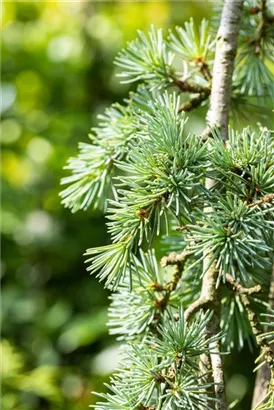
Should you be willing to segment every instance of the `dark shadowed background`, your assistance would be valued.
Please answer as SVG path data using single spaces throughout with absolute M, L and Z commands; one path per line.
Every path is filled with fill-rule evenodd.
M 37 410 L 43 409 L 84 410 L 95 401 L 92 390 L 100 391 L 117 361 L 117 342 L 108 336 L 106 324 L 107 318 L 108 293 L 99 282 L 85 271 L 83 254 L 87 247 L 104 244 L 107 240 L 104 216 L 87 211 L 72 214 L 59 203 L 60 179 L 67 174 L 62 168 L 69 157 L 77 154 L 77 142 L 88 141 L 87 133 L 96 122 L 96 116 L 108 105 L 125 97 L 129 87 L 119 84 L 113 60 L 118 50 L 135 37 L 137 28 L 147 30 L 151 24 L 165 29 L 184 22 L 192 16 L 198 21 L 212 15 L 212 3 L 204 1 L 150 2 L 118 1 L 108 2 L 80 1 L 4 1 L 2 5 L 2 253 L 2 356 L 3 410 Z M 244 398 L 238 409 L 245 410 L 248 406 L 253 382 L 253 359 L 247 350 L 226 360 L 229 400 Z M 194 129 L 203 129 L 205 108 L 191 114 Z

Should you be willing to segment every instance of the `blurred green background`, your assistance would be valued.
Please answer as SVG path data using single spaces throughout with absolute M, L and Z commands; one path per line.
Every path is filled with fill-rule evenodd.
M 87 212 L 80 212 L 73 215 L 61 206 L 59 195 L 61 177 L 66 175 L 62 168 L 69 156 L 76 155 L 78 142 L 87 140 L 89 129 L 95 125 L 97 115 L 110 103 L 123 100 L 128 91 L 128 86 L 120 85 L 115 76 L 116 71 L 113 60 L 119 49 L 136 36 L 136 29 L 148 29 L 151 24 L 165 29 L 184 22 L 192 16 L 198 21 L 211 15 L 212 3 L 204 1 L 151 2 L 115 1 L 111 2 L 83 1 L 3 1 L 2 9 L 2 228 L 2 410 L 31 410 L 46 409 L 83 410 L 95 401 L 92 390 L 101 390 L 117 360 L 117 343 L 108 335 L 106 326 L 107 290 L 85 271 L 83 254 L 86 248 L 104 244 L 107 239 L 103 215 Z M 252 373 L 253 359 L 247 351 L 227 360 L 228 393 L 231 400 L 245 397 L 238 409 L 246 410 L 253 382 Z M 205 108 L 192 114 L 194 125 L 202 130 Z

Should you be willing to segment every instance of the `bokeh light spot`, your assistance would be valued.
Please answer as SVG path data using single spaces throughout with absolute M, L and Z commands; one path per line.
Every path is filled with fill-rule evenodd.
M 16 120 L 12 119 L 7 119 L 2 121 L 1 126 L 1 132 L 0 130 L 1 136 L 1 143 L 6 145 L 11 144 L 12 144 L 18 140 L 21 134 L 22 129 L 20 125 Z
M 3 112 L 9 109 L 12 105 L 15 99 L 16 95 L 16 89 L 12 84 L 8 83 L 2 83 L 2 98 L 1 111 Z
M 81 45 L 76 38 L 69 36 L 64 35 L 55 37 L 50 41 L 48 45 L 47 52 L 49 59 L 55 62 L 64 61 L 69 59 L 73 59 L 78 57 L 81 51 Z
M 38 163 L 42 163 L 48 160 L 53 151 L 52 146 L 48 141 L 43 138 L 39 137 L 33 137 L 28 144 L 27 149 L 27 153 L 32 160 Z

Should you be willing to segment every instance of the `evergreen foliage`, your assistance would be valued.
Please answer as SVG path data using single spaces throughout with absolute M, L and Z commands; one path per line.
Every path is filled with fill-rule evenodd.
M 95 274 L 111 289 L 116 291 L 111 297 L 109 312 L 110 332 L 126 342 L 123 352 L 121 366 L 111 381 L 108 393 L 99 395 L 102 400 L 94 407 L 98 410 L 111 409 L 173 409 L 215 409 L 216 400 L 212 394 L 213 385 L 206 375 L 199 373 L 199 356 L 213 354 L 216 342 L 222 340 L 224 352 L 234 348 L 241 349 L 247 339 L 251 345 L 258 341 L 258 330 L 250 312 L 260 313 L 265 296 L 264 291 L 253 298 L 252 294 L 268 287 L 273 258 L 274 198 L 274 137 L 271 131 L 260 127 L 230 130 L 228 140 L 224 143 L 218 130 L 214 129 L 206 140 L 199 135 L 186 132 L 184 111 L 189 111 L 203 103 L 209 97 L 215 46 L 214 31 L 204 19 L 198 29 L 191 20 L 184 28 L 177 28 L 166 37 L 153 27 L 147 36 L 139 31 L 138 39 L 130 43 L 116 58 L 116 64 L 122 68 L 120 75 L 123 82 L 138 82 L 142 83 L 123 105 L 114 105 L 99 117 L 99 127 L 92 130 L 92 144 L 80 144 L 79 156 L 70 160 L 67 167 L 73 174 L 62 181 L 69 185 L 61 194 L 64 204 L 74 211 L 91 207 L 107 210 L 107 223 L 111 244 L 86 250 L 88 271 Z M 245 98 L 251 95 L 260 96 L 273 93 L 271 66 L 273 46 L 273 14 L 267 2 L 259 1 L 254 4 L 248 1 L 245 6 L 235 70 L 234 92 Z M 184 317 L 184 310 L 199 298 L 201 280 L 213 263 L 218 275 L 217 286 L 222 288 L 221 331 L 209 335 L 206 328 L 213 314 L 208 311 L 194 313 L 194 317 Z M 156 236 L 171 234 L 173 239 L 165 242 L 170 252 L 174 251 L 174 239 L 183 253 L 164 258 L 160 270 L 152 247 Z M 263 333 L 260 340 L 273 342 L 273 330 Z M 176 67 L 176 61 L 184 61 L 184 72 L 180 73 Z M 212 187 L 205 186 L 206 177 L 215 181 Z M 268 317 L 273 328 L 273 311 Z M 187 105 L 181 94 L 189 97 Z M 273 403 L 273 395 L 269 394 L 269 402 Z M 260 410 L 268 408 L 263 402 Z M 273 368 L 273 356 L 269 363 Z
M 236 63 L 235 78 L 242 93 L 246 93 L 251 96 L 254 95 L 258 97 L 265 97 L 270 94 L 273 98 L 274 93 L 273 82 L 274 79 L 272 65 L 274 61 L 273 55 L 274 43 L 274 34 L 273 19 L 274 5 L 272 1 L 247 0 L 245 9 L 242 28 L 239 40 L 240 41 L 238 54 Z

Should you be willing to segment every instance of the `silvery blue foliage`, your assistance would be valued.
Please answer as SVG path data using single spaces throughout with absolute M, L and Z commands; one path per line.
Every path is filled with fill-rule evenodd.
M 198 28 L 192 20 L 182 28 L 177 28 L 166 36 L 153 26 L 148 34 L 138 32 L 138 38 L 121 51 L 115 61 L 121 69 L 119 76 L 123 82 L 140 82 L 136 92 L 130 94 L 123 105 L 115 104 L 99 117 L 99 125 L 91 131 L 91 143 L 81 143 L 79 155 L 69 160 L 66 167 L 72 174 L 61 181 L 68 185 L 61 193 L 63 204 L 75 211 L 90 208 L 106 211 L 107 225 L 111 244 L 86 250 L 89 272 L 98 276 L 113 293 L 109 310 L 110 333 L 125 341 L 121 365 L 111 380 L 107 393 L 99 394 L 100 401 L 93 407 L 97 410 L 139 410 L 214 409 L 216 400 L 212 398 L 213 383 L 203 374 L 199 373 L 199 355 L 213 353 L 211 345 L 221 340 L 225 351 L 234 348 L 242 348 L 246 340 L 252 345 L 254 341 L 242 299 L 225 287 L 222 295 L 220 316 L 222 331 L 208 336 L 206 329 L 212 314 L 206 310 L 195 315 L 189 323 L 184 320 L 184 310 L 200 296 L 202 278 L 214 262 L 218 271 L 217 285 L 225 284 L 228 273 L 236 282 L 248 287 L 258 283 L 267 286 L 273 256 L 274 200 L 274 136 L 272 132 L 261 127 L 229 130 L 229 137 L 224 145 L 218 129 L 212 129 L 210 137 L 205 140 L 200 136 L 186 130 L 185 99 L 181 94 L 189 96 L 188 111 L 207 101 L 210 89 L 215 42 L 214 26 L 204 19 Z M 234 77 L 232 104 L 243 104 L 250 95 L 258 97 L 273 94 L 271 64 L 273 60 L 273 14 L 266 2 L 247 0 L 245 6 Z M 165 249 L 171 252 L 179 246 L 186 257 L 172 264 L 166 261 L 159 267 L 153 246 L 158 237 L 165 237 Z M 263 310 L 264 303 L 254 299 L 250 301 L 255 311 Z M 213 187 L 205 187 L 205 178 L 214 179 Z M 264 333 L 265 339 L 273 341 L 273 330 Z M 184 72 L 177 71 L 178 61 L 183 62 Z M 268 322 L 273 323 L 273 311 L 268 316 Z

